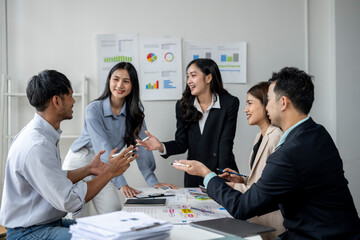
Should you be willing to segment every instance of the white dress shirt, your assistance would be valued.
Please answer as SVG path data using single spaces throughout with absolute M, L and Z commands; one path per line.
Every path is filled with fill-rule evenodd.
M 204 115 L 202 117 L 199 121 L 199 125 L 201 134 L 203 133 L 203 130 L 207 119 L 210 111 L 213 108 L 219 108 L 220 110 L 220 99 L 218 95 L 213 94 L 212 97 L 212 101 L 208 108 L 207 108 L 204 113 L 202 110 L 200 104 L 198 101 L 197 97 L 195 97 L 194 103 L 194 107 L 200 112 Z
M 85 197 L 87 190 L 87 184 L 83 181 L 73 184 L 67 177 L 67 172 L 61 169 L 61 161 L 58 143 L 60 138 L 61 130 L 56 130 L 44 119 L 39 114 L 35 113 L 33 120 L 28 123 L 14 139 L 9 151 L 5 172 L 5 179 L 0 212 L 0 224 L 8 228 L 25 227 L 49 223 L 62 218 L 69 212 L 76 214 L 84 208 L 85 204 Z
M 219 95 L 217 94 L 213 94 L 211 103 L 207 109 L 203 112 L 196 96 L 194 102 L 194 107 L 200 112 L 202 113 L 202 117 L 199 121 L 199 126 L 201 134 L 203 133 L 203 130 L 207 119 L 210 111 L 212 108 L 216 108 L 220 109 L 221 108 Z M 165 145 L 162 143 L 164 151 L 165 152 L 159 153 L 162 155 L 166 155 L 167 153 Z

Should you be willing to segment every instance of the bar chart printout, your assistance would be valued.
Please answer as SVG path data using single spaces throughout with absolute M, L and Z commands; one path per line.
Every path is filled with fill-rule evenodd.
M 159 81 L 155 81 L 157 82 L 153 84 L 150 83 L 146 84 L 145 88 L 148 89 L 159 89 Z
M 164 88 L 177 88 L 173 85 L 174 83 L 170 80 L 164 80 Z
M 196 42 L 185 42 L 185 50 L 184 48 L 185 56 L 185 61 L 189 62 L 195 59 L 204 58 L 208 58 L 214 60 L 217 64 L 220 70 L 222 77 L 224 83 L 246 83 L 246 70 L 247 48 L 247 42 L 228 42 L 218 43 Z
M 138 43 L 136 34 L 129 35 L 117 34 L 98 34 L 97 36 L 98 58 L 97 56 L 98 68 L 98 95 L 102 92 L 105 86 L 107 76 L 112 67 L 116 64 L 120 62 L 128 62 L 132 63 L 138 72 L 139 68 Z

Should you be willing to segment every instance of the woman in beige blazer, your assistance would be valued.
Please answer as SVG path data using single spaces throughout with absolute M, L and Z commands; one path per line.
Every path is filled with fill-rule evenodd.
M 248 177 L 243 177 L 233 174 L 226 173 L 227 171 L 232 172 L 237 172 L 229 168 L 224 169 L 224 173 L 219 176 L 229 180 L 228 184 L 235 189 L 244 193 L 259 179 L 265 166 L 267 158 L 274 150 L 283 133 L 282 130 L 272 125 L 266 113 L 265 109 L 267 102 L 267 98 L 268 84 L 265 82 L 261 82 L 248 90 L 245 111 L 249 125 L 258 125 L 261 131 L 256 135 L 252 150 L 249 159 L 250 173 Z M 260 216 L 251 219 L 252 222 L 276 228 L 277 231 L 261 235 L 263 239 L 274 239 L 285 230 L 283 226 L 283 218 L 281 212 L 278 210 L 273 212 Z

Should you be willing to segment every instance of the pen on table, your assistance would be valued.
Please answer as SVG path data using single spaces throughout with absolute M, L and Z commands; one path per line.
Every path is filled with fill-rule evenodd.
M 143 197 L 139 197 L 135 196 L 135 198 L 140 199 L 146 198 L 150 198 L 165 197 L 171 197 L 176 195 L 172 194 L 166 194 L 152 195 L 150 193 L 150 195 Z
M 217 170 L 223 172 L 223 173 L 227 173 L 234 174 L 239 176 L 248 177 L 246 175 L 238 173 L 227 171 L 225 171 L 222 169 L 217 168 Z
M 192 166 L 190 165 L 185 164 L 174 162 L 175 163 L 170 162 L 169 164 L 171 165 L 175 165 L 179 166 L 186 167 L 190 168 Z
M 214 211 L 210 210 L 201 209 L 199 208 L 191 207 L 191 209 L 196 210 L 203 212 L 211 213 L 214 214 Z

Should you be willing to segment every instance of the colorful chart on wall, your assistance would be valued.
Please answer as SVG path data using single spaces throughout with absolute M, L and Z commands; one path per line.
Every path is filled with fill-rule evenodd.
M 216 62 L 220 70 L 222 77 L 224 83 L 246 83 L 246 72 L 247 50 L 247 43 L 245 42 L 214 43 L 200 42 L 185 42 L 185 60 L 186 64 L 191 61 L 195 59 L 202 58 L 210 58 Z
M 98 54 L 98 96 L 103 92 L 108 74 L 112 67 L 120 62 L 131 62 L 139 73 L 138 45 L 137 34 L 128 35 L 118 34 L 97 34 Z
M 147 56 L 147 60 L 150 62 L 155 62 L 157 59 L 157 55 L 156 55 L 153 53 L 149 53 Z
M 140 91 L 142 100 L 176 100 L 181 98 L 183 84 L 182 81 L 182 67 L 181 38 L 163 38 L 161 39 L 144 39 L 140 41 L 140 70 L 141 68 L 140 77 Z

